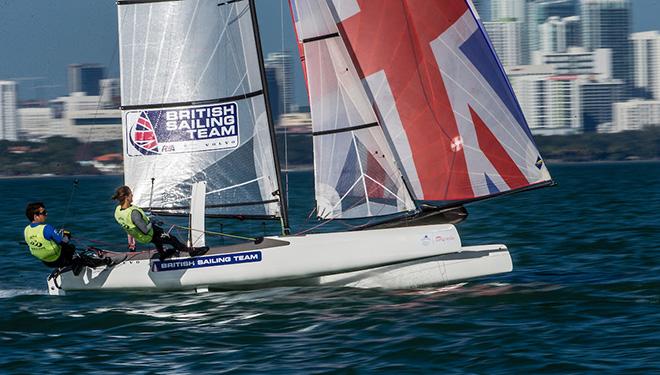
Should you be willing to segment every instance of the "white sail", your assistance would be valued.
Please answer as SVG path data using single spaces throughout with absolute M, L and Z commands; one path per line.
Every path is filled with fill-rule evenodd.
M 119 33 L 124 137 L 125 183 L 133 188 L 135 204 L 170 214 L 188 213 L 192 182 L 207 181 L 206 213 L 211 216 L 280 217 L 277 176 L 270 134 L 253 25 L 248 1 L 219 2 L 214 0 L 184 0 L 180 1 L 119 1 Z
M 379 121 L 342 39 L 325 0 L 298 0 L 291 2 L 299 43 L 303 46 L 307 83 L 309 92 L 314 140 L 315 185 L 318 216 L 322 218 L 353 218 L 386 215 L 414 209 L 414 204 L 404 184 L 402 176 L 397 167 L 397 163 L 380 126 Z

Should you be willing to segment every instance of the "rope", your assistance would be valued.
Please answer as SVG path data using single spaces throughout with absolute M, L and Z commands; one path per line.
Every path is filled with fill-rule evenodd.
M 152 212 L 152 207 L 153 195 L 154 187 L 155 177 L 152 177 L 151 180 L 150 198 L 149 205 L 149 211 Z
M 73 186 L 71 192 L 70 197 L 65 210 L 64 219 L 64 223 L 61 228 L 65 228 L 68 224 L 67 220 L 68 220 L 69 211 L 77 188 L 79 183 L 79 181 L 76 177 L 73 182 Z

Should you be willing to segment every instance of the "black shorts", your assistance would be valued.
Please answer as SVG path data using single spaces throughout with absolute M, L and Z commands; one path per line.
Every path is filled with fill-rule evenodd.
M 72 264 L 72 260 L 75 253 L 75 247 L 72 245 L 67 243 L 63 243 L 59 246 L 61 246 L 61 251 L 60 256 L 57 260 L 50 262 L 42 261 L 47 266 L 53 268 L 58 268 L 70 266 Z

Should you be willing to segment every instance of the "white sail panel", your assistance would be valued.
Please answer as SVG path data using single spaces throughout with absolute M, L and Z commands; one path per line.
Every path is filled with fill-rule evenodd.
M 124 134 L 125 182 L 134 189 L 134 200 L 137 205 L 168 213 L 188 213 L 192 182 L 207 181 L 206 215 L 276 217 L 280 215 L 278 198 L 272 194 L 278 190 L 277 178 L 262 86 L 256 45 L 248 0 L 220 4 L 211 0 L 185 0 L 145 3 L 119 2 L 119 17 L 121 77 Z
M 315 185 L 318 216 L 325 219 L 336 218 L 356 218 L 386 215 L 412 210 L 416 207 L 403 184 L 401 177 L 393 168 L 392 155 L 382 150 L 387 148 L 380 128 L 368 128 L 354 131 L 334 133 L 314 138 L 315 168 Z
M 221 5 L 215 0 L 181 0 L 119 6 L 119 21 L 121 84 L 122 106 L 130 106 L 148 104 L 162 104 L 209 100 L 248 94 L 261 90 L 260 74 L 249 9 L 248 0 Z
M 378 119 L 341 38 L 328 6 L 324 0 L 298 0 L 292 2 L 298 37 L 303 46 L 311 110 L 314 139 L 315 185 L 318 216 L 325 219 L 334 218 L 344 219 L 387 215 L 415 209 L 415 205 L 406 189 L 395 158 L 380 127 Z

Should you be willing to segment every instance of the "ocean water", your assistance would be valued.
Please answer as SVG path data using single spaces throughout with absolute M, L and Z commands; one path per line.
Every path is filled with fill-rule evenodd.
M 153 293 L 141 292 L 71 293 L 64 297 L 47 296 L 45 278 L 49 271 L 29 255 L 25 246 L 19 244 L 25 223 L 24 206 L 30 200 L 44 200 L 49 210 L 49 222 L 71 229 L 80 246 L 91 241 L 120 244 L 125 240 L 112 218 L 111 191 L 122 182 L 120 177 L 82 177 L 74 192 L 73 178 L 0 179 L 4 205 L 0 241 L 5 255 L 0 263 L 0 373 L 120 373 L 476 373 L 501 374 L 520 373 L 660 373 L 660 162 L 641 163 L 550 165 L 550 169 L 559 186 L 469 205 L 470 218 L 458 227 L 465 244 L 507 243 L 514 261 L 514 272 L 447 286 L 414 290 L 365 290 L 346 288 L 282 288 L 197 294 L 186 292 Z M 289 174 L 294 228 L 305 229 L 317 223 L 305 219 L 311 207 L 311 172 Z M 222 227 L 239 233 L 263 230 L 260 223 L 239 223 Z M 342 228 L 334 223 L 321 230 Z

